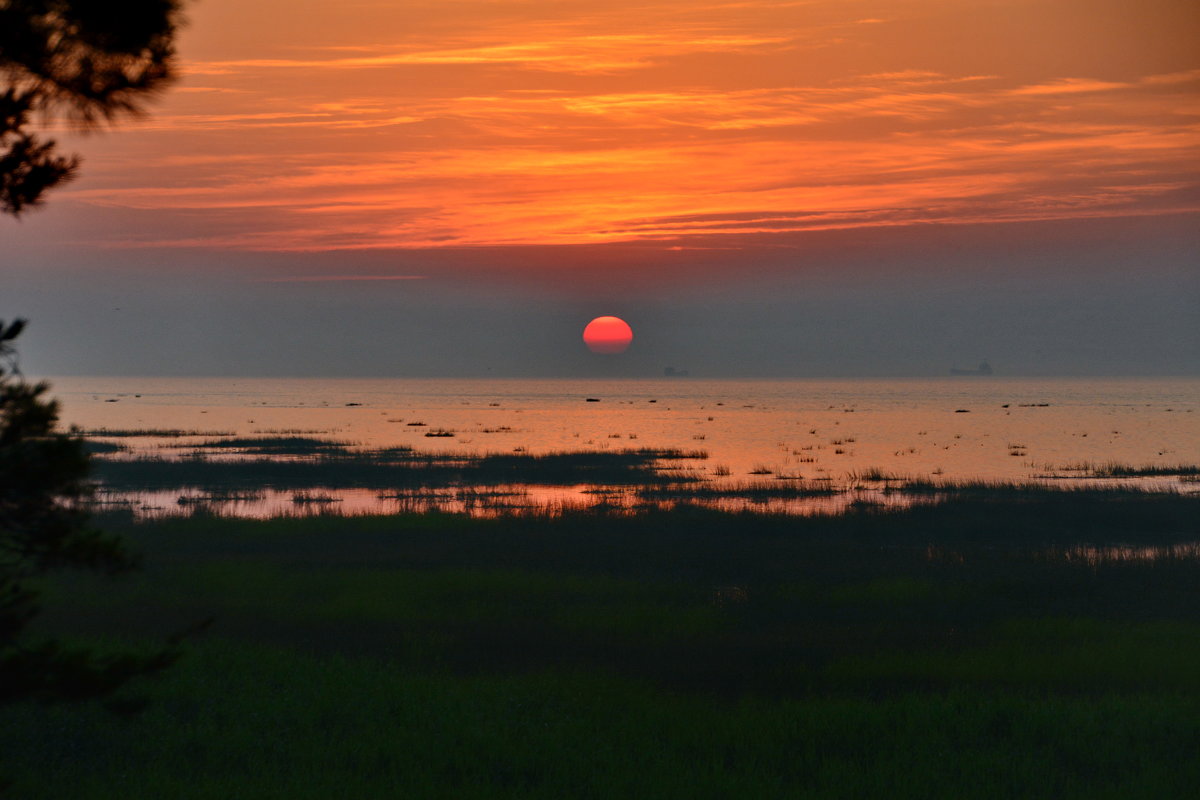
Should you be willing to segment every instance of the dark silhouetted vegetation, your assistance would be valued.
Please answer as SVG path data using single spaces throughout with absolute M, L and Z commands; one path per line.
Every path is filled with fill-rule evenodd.
M 94 438 L 172 438 L 210 436 L 232 436 L 232 432 L 223 432 L 175 429 L 115 429 L 101 428 L 92 430 L 82 431 L 81 435 Z M 210 442 L 208 446 L 216 446 Z
M 41 138 L 31 132 L 34 118 L 64 118 L 87 129 L 123 116 L 135 114 L 174 77 L 174 36 L 180 21 L 180 2 L 171 0 L 6 0 L 0 3 L 0 212 L 16 216 L 41 203 L 46 190 L 70 180 L 78 169 L 79 157 L 59 155 L 54 141 Z
M 884 493 L 896 493 L 912 495 L 935 495 L 964 497 L 1017 499 L 1044 496 L 1064 496 L 1068 498 L 1079 495 L 1095 496 L 1121 494 L 1136 495 L 1153 494 L 1170 494 L 1160 489 L 1154 489 L 1138 484 L 1123 484 L 1099 487 L 1084 484 L 1058 483 L 1039 481 L 976 480 L 969 479 L 906 479 L 899 483 L 890 483 L 883 488 Z
M 304 456 L 326 453 L 336 453 L 340 455 L 348 455 L 350 451 L 347 443 L 339 441 L 303 436 L 263 436 L 259 437 L 233 437 L 225 439 L 214 439 L 192 444 L 176 444 L 176 448 L 190 448 L 198 451 L 207 450 L 235 450 L 242 453 L 271 455 Z
M 664 449 L 532 454 L 463 455 L 422 453 L 403 447 L 356 451 L 324 440 L 296 440 L 277 449 L 255 445 L 259 452 L 274 454 L 318 454 L 309 459 L 252 458 L 210 459 L 200 455 L 178 459 L 149 456 L 119 460 L 97 459 L 95 474 L 109 490 L 130 491 L 195 487 L 209 489 L 252 489 L 361 488 L 384 489 L 421 486 L 490 485 L 514 483 L 564 485 L 587 484 L 620 485 L 646 484 L 680 480 L 678 475 L 668 478 L 657 469 L 662 461 L 705 458 L 706 452 Z
M 666 485 L 638 487 L 637 496 L 647 500 L 681 500 L 757 499 L 762 500 L 832 496 L 845 491 L 827 481 L 781 480 L 757 480 L 753 481 L 713 483 L 674 483 Z
M 153 708 L 133 723 L 24 705 L 1 712 L 0 748 L 24 797 L 420 796 L 531 797 L 887 796 L 900 798 L 1185 796 L 1200 778 L 1194 750 L 1200 739 L 1200 564 L 1193 551 L 1169 546 L 1199 539 L 1200 497 L 1082 491 L 950 498 L 940 504 L 811 518 L 723 513 L 687 506 L 632 515 L 594 512 L 486 520 L 454 515 L 249 520 L 198 518 L 139 523 L 118 515 L 105 520 L 146 552 L 147 569 L 137 582 L 113 587 L 85 575 L 61 577 L 48 586 L 46 624 L 60 635 L 98 639 L 214 614 L 217 624 L 191 657 L 156 688 Z M 1115 547 L 1112 558 L 1080 558 L 1089 547 Z
M 92 490 L 88 478 L 88 454 L 83 439 L 57 431 L 58 404 L 46 397 L 49 387 L 46 383 L 29 384 L 0 362 L 0 704 L 31 698 L 47 701 L 76 700 L 108 695 L 134 677 L 162 669 L 177 657 L 173 648 L 141 656 L 125 652 L 102 657 L 89 648 L 71 647 L 50 639 L 36 639 L 28 630 L 38 611 L 38 581 L 51 571 L 72 568 L 114 574 L 130 570 L 136 562 L 119 538 L 90 526 L 87 505 Z M 11 342 L 23 326 L 0 324 L 0 358 L 11 354 Z
M 1133 465 L 1116 462 L 1096 463 L 1084 462 L 1061 467 L 1062 471 L 1081 472 L 1090 477 L 1109 478 L 1179 477 L 1200 476 L 1200 465 L 1185 464 L 1169 465 Z

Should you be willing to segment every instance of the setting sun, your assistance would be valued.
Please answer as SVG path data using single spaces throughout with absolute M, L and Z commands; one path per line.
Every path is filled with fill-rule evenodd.
M 583 332 L 583 340 L 590 350 L 595 353 L 606 354 L 614 354 L 621 353 L 628 349 L 633 339 L 633 333 L 631 327 L 623 320 L 614 316 L 602 316 L 594 319 L 586 326 Z

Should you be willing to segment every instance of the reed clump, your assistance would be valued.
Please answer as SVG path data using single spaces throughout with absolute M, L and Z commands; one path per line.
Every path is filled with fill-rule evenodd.
M 450 454 L 420 453 L 404 446 L 371 450 L 353 450 L 340 443 L 319 440 L 292 442 L 268 454 L 274 457 L 210 458 L 201 450 L 180 459 L 149 455 L 128 459 L 95 458 L 94 473 L 106 490 L 147 491 L 193 486 L 218 489 L 249 488 L 300 489 L 323 488 L 361 488 L 382 489 L 423 486 L 522 484 L 572 485 L 581 484 L 633 485 L 680 481 L 679 475 L 668 477 L 661 471 L 676 461 L 708 458 L 704 450 L 648 449 L 612 451 L 567 451 L 538 454 Z M 312 456 L 303 458 L 279 458 L 283 455 Z
M 176 444 L 171 447 L 178 449 L 190 449 L 198 451 L 234 451 L 247 454 L 306 456 L 327 453 L 348 453 L 352 443 L 337 440 L 300 436 L 262 436 L 260 437 L 238 437 L 208 440 L 193 444 Z
M 101 428 L 82 431 L 81 435 L 86 437 L 103 438 L 170 438 L 212 436 L 234 436 L 232 432 L 179 429 L 156 429 L 152 428 L 138 429 L 120 429 Z
M 1085 473 L 1088 477 L 1107 478 L 1172 477 L 1191 477 L 1200 476 L 1200 465 L 1191 464 L 1159 465 L 1135 465 L 1116 462 L 1105 462 L 1101 463 L 1084 461 L 1059 467 L 1060 471 Z
M 799 480 L 751 480 L 736 482 L 720 482 L 671 483 L 666 485 L 637 487 L 636 495 L 644 500 L 671 501 L 738 499 L 761 500 L 777 499 L 781 500 L 839 495 L 843 491 L 827 482 Z

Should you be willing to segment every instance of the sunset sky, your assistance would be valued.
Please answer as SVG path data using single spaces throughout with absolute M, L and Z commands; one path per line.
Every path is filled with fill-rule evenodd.
M 1200 372 L 1200 10 L 1191 0 L 811 0 L 806 2 L 565 0 L 346 2 L 327 0 L 199 0 L 179 41 L 181 79 L 144 117 L 98 136 L 59 135 L 84 156 L 83 176 L 22 222 L 0 220 L 10 290 L 0 295 L 0 316 L 33 316 L 27 355 L 48 372 L 304 374 L 592 374 L 576 330 L 596 315 L 618 313 L 634 324 L 638 344 L 622 357 L 629 374 L 653 374 L 669 363 L 711 374 L 941 374 L 952 362 L 991 359 L 1015 374 Z M 324 318 L 326 339 L 313 339 L 314 320 Z M 162 340 L 146 349 L 147 327 Z

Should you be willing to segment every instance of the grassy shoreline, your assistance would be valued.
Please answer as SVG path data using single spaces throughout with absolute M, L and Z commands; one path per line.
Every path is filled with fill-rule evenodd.
M 555 798 L 897 797 L 902 798 L 1124 798 L 1184 796 L 1200 775 L 1194 756 L 1200 705 L 1195 694 L 1117 694 L 1094 698 L 967 690 L 886 697 L 836 696 L 778 701 L 748 698 L 733 701 L 670 693 L 610 676 L 563 673 L 455 678 L 408 672 L 386 663 L 354 658 L 320 657 L 261 647 L 205 645 L 157 687 L 152 708 L 134 723 L 116 723 L 97 709 L 26 711 L 15 723 L 28 729 L 40 715 L 39 726 L 14 742 L 6 735 L 6 755 L 24 768 L 13 785 L 14 796 L 29 798 L 186 798 L 193 800 L 290 797 Z
M 490 519 L 444 514 L 254 520 L 201 517 L 138 522 L 117 514 L 104 519 L 145 553 L 145 571 L 120 582 L 63 574 L 50 583 L 40 629 L 48 635 L 148 642 L 206 616 L 216 619 L 209 633 L 191 642 L 182 666 L 142 689 L 154 702 L 134 720 L 115 719 L 98 708 L 24 706 L 0 710 L 0 768 L 22 797 L 311 797 L 348 796 L 493 797 L 729 796 L 1064 797 L 1176 797 L 1200 780 L 1194 756 L 1200 738 L 1200 559 L 1171 555 L 1170 546 L 1199 540 L 1200 497 L 1076 491 L 957 497 L 935 505 L 811 518 L 725 513 L 693 507 L 628 515 L 596 512 Z M 1113 549 L 1127 555 L 1089 560 L 1076 554 L 1081 546 Z

